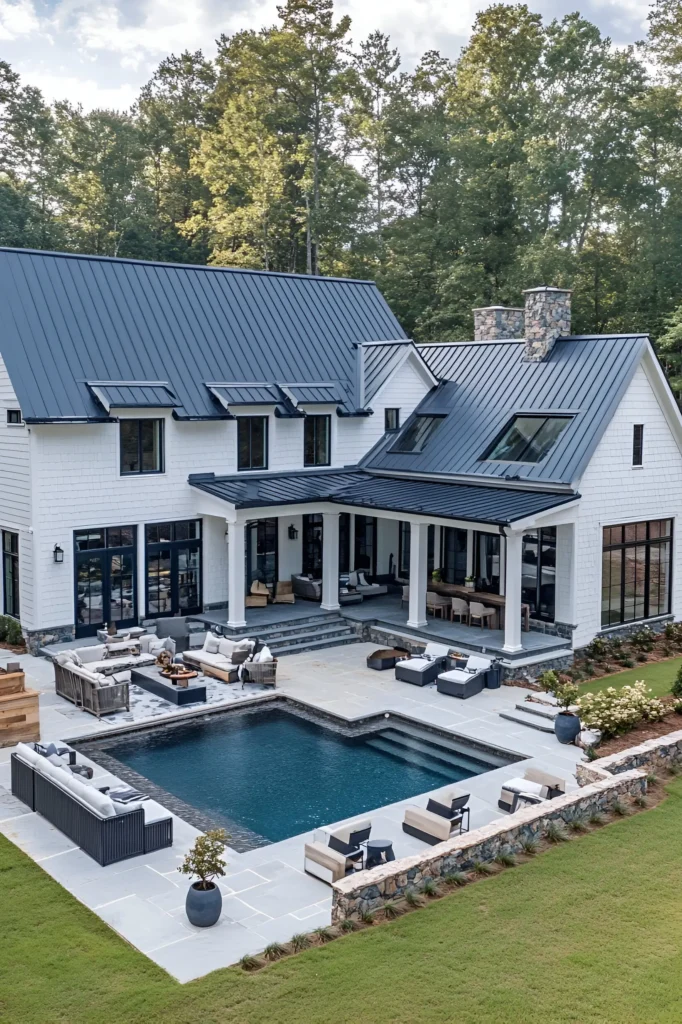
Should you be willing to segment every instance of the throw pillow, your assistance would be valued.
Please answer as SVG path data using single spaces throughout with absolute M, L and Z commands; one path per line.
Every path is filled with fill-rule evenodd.
M 209 633 L 207 633 L 204 644 L 204 650 L 208 653 L 216 654 L 219 650 L 219 639 L 213 635 Z
M 80 656 L 74 651 L 71 654 L 71 661 L 78 667 L 83 667 L 83 662 Z
M 364 572 L 359 572 L 358 575 L 359 584 L 364 587 L 368 585 Z
M 357 587 L 358 583 L 358 572 L 352 571 L 349 575 L 349 585 L 353 587 Z
M 255 660 L 259 660 L 261 663 L 270 662 L 274 661 L 272 653 L 266 644 L 261 650 L 259 654 Z

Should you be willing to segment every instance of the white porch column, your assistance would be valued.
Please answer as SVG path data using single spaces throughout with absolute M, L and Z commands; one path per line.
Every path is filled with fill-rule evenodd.
M 421 628 L 427 624 L 426 613 L 427 567 L 428 539 L 428 523 L 417 523 L 410 521 L 410 571 L 409 594 L 409 614 L 407 625 L 414 628 Z
M 335 611 L 340 608 L 339 599 L 339 513 L 323 513 L 323 542 L 322 565 L 322 594 L 321 609 L 327 611 Z
M 521 637 L 521 598 L 522 576 L 522 533 L 516 533 L 510 532 L 506 538 L 506 594 L 504 640 L 503 650 L 511 654 L 522 650 Z
M 136 568 L 137 582 L 137 608 L 138 622 L 147 618 L 146 595 L 146 548 L 145 523 L 137 523 L 137 564 Z
M 240 629 L 246 626 L 245 613 L 245 522 L 230 522 L 227 524 L 228 562 L 228 627 Z
M 434 559 L 433 566 L 434 570 L 440 569 L 442 568 L 441 561 L 441 526 L 435 524 L 434 529 Z

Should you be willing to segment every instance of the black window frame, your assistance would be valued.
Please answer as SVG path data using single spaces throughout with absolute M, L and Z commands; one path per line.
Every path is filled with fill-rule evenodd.
M 237 416 L 237 469 L 240 472 L 257 471 L 264 471 L 268 469 L 269 455 L 269 416 L 255 415 L 253 416 Z M 252 425 L 255 420 L 264 423 L 263 432 L 263 465 L 253 465 L 253 432 Z M 240 433 L 246 423 L 249 425 L 249 435 L 248 444 L 250 457 L 248 465 L 241 465 L 241 440 Z
M 481 461 L 489 461 L 510 464 L 519 464 L 538 465 L 546 459 L 574 418 L 573 414 L 561 413 L 544 414 L 540 413 L 516 413 L 497 436 L 481 457 Z M 516 458 L 509 458 L 495 457 L 496 450 L 513 430 L 518 420 L 538 420 L 538 426 L 532 436 L 527 439 L 520 456 Z M 542 453 L 539 458 L 531 459 L 524 457 L 531 452 L 534 443 L 548 423 L 557 420 L 565 421 L 564 425 L 549 446 Z
M 671 614 L 674 546 L 674 521 L 672 517 L 602 527 L 601 629 L 606 630 Z M 627 566 L 637 566 L 637 549 L 641 549 L 643 556 L 642 594 L 641 599 L 643 614 L 626 619 L 626 598 Z M 666 546 L 668 556 L 664 606 L 661 611 L 661 589 L 659 581 L 658 594 L 658 609 L 652 613 L 651 605 L 652 563 L 660 566 L 662 562 L 660 555 Z M 611 586 L 611 567 L 614 561 L 612 555 L 614 551 L 618 553 L 617 563 L 619 580 L 615 586 Z M 604 597 L 609 594 L 608 613 L 605 620 Z M 609 577 L 608 586 L 606 580 L 607 555 L 608 555 Z M 669 524 L 667 532 L 663 533 L 661 524 Z M 619 613 L 617 618 L 612 617 L 615 608 Z M 630 552 L 630 562 L 626 561 L 626 552 Z M 638 594 L 633 599 L 636 607 Z M 656 559 L 651 558 L 656 550 Z M 655 523 L 659 525 L 652 530 Z M 631 535 L 628 539 L 627 530 Z
M 633 424 L 632 467 L 639 467 L 643 466 L 643 451 L 644 429 L 644 424 Z
M 4 614 L 20 620 L 19 536 L 17 532 L 2 529 L 3 582 L 3 610 Z
M 136 524 L 127 524 L 119 526 L 73 530 L 75 637 L 80 638 L 94 635 L 105 623 L 114 621 L 123 628 L 137 624 L 139 602 L 137 564 L 138 531 Z M 113 561 L 115 557 L 131 559 L 131 615 L 127 618 L 117 618 L 113 615 L 111 606 L 112 580 L 118 575 L 123 575 L 112 570 Z M 80 575 L 80 565 L 99 561 L 101 596 L 101 620 L 93 620 L 89 614 L 87 622 L 81 622 L 79 614 L 79 589 L 83 586 L 84 598 L 89 595 L 89 583 L 85 584 Z
M 165 473 L 165 423 L 163 418 L 130 418 L 126 417 L 119 420 L 119 468 L 121 476 L 159 475 Z M 158 425 L 158 469 L 143 469 L 143 447 L 142 424 L 149 424 Z M 124 425 L 137 424 L 137 458 L 139 469 L 124 469 L 124 453 L 122 433 Z
M 203 569 L 204 565 L 203 548 L 203 520 L 199 518 L 165 521 L 145 524 L 144 533 L 144 593 L 145 611 L 148 617 L 162 618 L 171 615 L 195 615 L 203 609 Z M 181 609 L 179 595 L 182 584 L 180 580 L 179 552 L 190 549 L 198 553 L 197 604 Z M 170 610 L 158 611 L 150 611 L 150 595 L 155 587 L 150 585 L 158 574 L 153 572 L 152 560 L 167 549 L 170 563 L 169 576 Z M 189 525 L 194 527 L 194 535 L 190 536 Z
M 384 411 L 384 427 L 385 433 L 397 433 L 400 429 L 400 407 L 386 407 Z M 391 426 L 389 422 L 390 416 L 389 414 L 395 414 L 395 425 Z
M 539 621 L 554 622 L 556 611 L 556 570 L 557 536 L 556 527 L 543 527 L 524 532 L 522 541 L 522 602 L 528 604 L 531 618 Z M 552 582 L 543 582 L 543 574 L 549 574 L 554 570 Z M 523 571 L 529 566 L 533 567 L 533 573 Z
M 6 421 L 8 425 L 23 425 L 23 421 L 22 414 L 20 409 L 7 409 L 6 414 Z
M 420 454 L 437 431 L 444 417 L 431 414 L 416 415 L 400 433 L 398 438 L 390 448 L 390 452 L 396 454 Z M 412 447 L 406 447 L 409 443 Z
M 377 524 L 377 517 L 360 515 L 356 514 L 355 519 L 354 566 L 355 571 L 360 571 L 371 577 L 376 573 L 378 531 Z M 359 563 L 367 560 L 369 565 Z
M 328 414 L 314 414 L 305 416 L 304 425 L 303 452 L 303 461 L 304 467 L 323 467 L 331 465 L 331 428 L 332 417 Z M 310 425 L 313 434 L 312 441 L 313 452 L 317 453 L 318 429 L 324 422 L 326 433 L 326 461 L 309 461 L 306 457 L 308 442 L 307 433 Z

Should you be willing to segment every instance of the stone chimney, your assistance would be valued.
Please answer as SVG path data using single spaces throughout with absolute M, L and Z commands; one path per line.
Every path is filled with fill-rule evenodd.
M 519 339 L 524 337 L 524 308 L 497 306 L 489 307 L 477 308 L 473 310 L 474 320 L 474 337 L 476 341 L 485 341 L 509 339 Z
M 524 359 L 536 362 L 542 361 L 548 357 L 558 337 L 570 335 L 571 323 L 571 290 L 542 286 L 524 291 L 525 302 Z

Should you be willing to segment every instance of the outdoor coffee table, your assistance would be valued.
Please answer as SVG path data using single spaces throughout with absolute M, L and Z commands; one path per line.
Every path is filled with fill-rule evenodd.
M 131 671 L 131 681 L 135 684 L 161 698 L 179 706 L 195 703 L 206 702 L 206 685 L 192 680 L 185 686 L 174 685 L 172 681 L 161 674 L 161 670 L 152 664 L 147 666 L 133 667 Z
M 408 658 L 410 653 L 406 650 L 397 648 L 389 649 L 378 649 L 367 656 L 367 667 L 380 671 L 395 668 L 396 662 Z
M 364 844 L 366 848 L 365 869 L 375 867 L 383 863 L 395 860 L 392 841 L 385 839 L 371 839 Z

